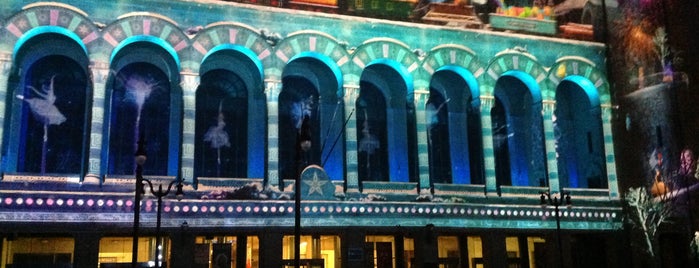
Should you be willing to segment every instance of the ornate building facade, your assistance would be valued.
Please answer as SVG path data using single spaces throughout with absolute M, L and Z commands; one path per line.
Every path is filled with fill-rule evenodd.
M 186 184 L 183 200 L 165 199 L 160 211 L 154 198 L 141 201 L 139 263 L 156 262 L 156 213 L 162 213 L 163 263 L 171 267 L 215 267 L 218 255 L 228 267 L 280 267 L 293 257 L 294 183 L 301 183 L 302 257 L 332 267 L 499 267 L 516 264 L 520 267 L 553 267 L 562 261 L 566 267 L 621 266 L 616 255 L 624 244 L 612 128 L 613 107 L 605 63 L 606 47 L 602 43 L 318 13 L 226 2 L 194 1 L 117 1 L 94 3 L 66 0 L 61 3 L 12 1 L 0 11 L 0 101 L 1 143 L 0 222 L 3 232 L 3 267 L 48 263 L 89 267 L 117 267 L 130 263 L 137 142 L 143 140 L 148 159 L 143 166 L 145 177 L 157 184 L 177 180 Z M 296 140 L 304 122 L 308 123 L 311 147 L 300 155 Z M 549 193 L 556 203 L 545 202 Z

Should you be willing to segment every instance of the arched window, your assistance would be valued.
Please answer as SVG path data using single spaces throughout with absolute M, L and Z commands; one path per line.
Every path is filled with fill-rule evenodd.
M 147 161 L 143 166 L 145 175 L 155 175 L 178 176 L 179 170 L 182 124 L 182 91 L 179 85 L 179 66 L 175 55 L 158 44 L 158 39 L 142 41 L 143 37 L 121 47 L 112 57 L 110 77 L 107 82 L 107 96 L 105 100 L 105 122 L 109 127 L 105 129 L 106 145 L 108 149 L 103 151 L 102 159 L 108 159 L 103 167 L 106 173 L 113 175 L 129 175 L 135 172 L 135 153 L 139 139 L 144 142 Z
M 282 179 L 294 179 L 299 173 L 302 166 L 320 163 L 319 135 L 320 133 L 320 119 L 318 105 L 319 100 L 317 87 L 305 77 L 299 76 L 287 76 L 283 78 L 283 86 L 279 98 L 279 156 L 280 174 Z M 311 140 L 312 145 L 309 151 L 301 154 L 296 145 L 297 139 L 304 117 L 308 117 L 311 130 Z
M 517 71 L 511 71 L 505 73 L 497 80 L 494 93 L 496 101 L 491 113 L 493 128 L 493 144 L 495 152 L 496 174 L 497 185 L 530 186 L 543 186 L 547 184 L 545 152 L 543 130 L 542 103 L 539 88 L 535 80 L 527 74 Z M 510 177 L 503 174 L 506 166 L 509 166 Z
M 562 187 L 581 188 L 607 188 L 604 152 L 604 146 L 599 97 L 593 84 L 585 78 L 576 76 L 564 79 L 556 89 L 556 108 L 554 112 L 554 130 L 556 134 L 559 179 Z
M 134 63 L 126 66 L 117 72 L 112 91 L 111 102 L 111 110 L 109 134 L 110 139 L 109 162 L 109 174 L 125 175 L 134 173 L 134 155 L 139 139 L 144 140 L 148 161 L 144 168 L 150 174 L 167 175 L 169 134 L 170 112 L 170 87 L 167 76 L 157 67 L 148 63 Z
M 356 102 L 357 135 L 358 169 L 358 175 L 360 179 L 368 181 L 389 181 L 388 164 L 388 149 L 387 134 L 386 102 L 384 97 L 380 90 L 370 83 L 365 82 L 361 86 L 360 94 Z
M 495 168 L 496 184 L 498 187 L 502 185 L 512 185 L 512 181 L 510 167 L 510 151 L 508 141 L 509 134 L 507 116 L 504 105 L 500 99 L 501 98 L 495 98 L 494 104 L 491 110 L 492 132 L 493 146 L 495 162 Z
M 247 177 L 248 141 L 248 103 L 247 88 L 239 76 L 228 70 L 218 69 L 205 73 L 201 78 L 201 84 L 196 94 L 196 120 L 197 124 L 195 138 L 196 143 L 195 152 L 195 177 L 230 177 L 242 178 Z
M 483 184 L 483 151 L 480 115 L 480 101 L 475 80 L 472 74 L 462 67 L 447 65 L 433 74 L 430 84 L 430 96 L 426 105 L 426 121 L 429 156 L 430 179 L 432 183 L 477 184 Z
M 380 60 L 367 66 L 362 73 L 360 80 L 360 92 L 356 104 L 357 119 L 356 123 L 357 131 L 358 174 L 360 180 L 375 181 L 408 182 L 418 182 L 418 168 L 417 137 L 415 107 L 413 102 L 411 78 L 407 70 L 397 63 L 389 60 Z
M 429 153 L 429 167 L 431 183 L 452 183 L 452 167 L 449 144 L 449 130 L 450 126 L 449 124 L 448 101 L 451 100 L 446 98 L 436 90 L 431 88 L 430 91 L 430 96 L 426 104 L 426 122 Z
M 303 52 L 292 58 L 284 68 L 282 76 L 282 91 L 279 96 L 279 161 L 281 178 L 286 179 L 294 178 L 300 172 L 300 168 L 313 164 L 321 166 L 332 180 L 344 180 L 344 151 L 342 147 L 337 145 L 344 136 L 344 108 L 341 91 L 342 77 L 338 66 L 333 60 L 324 55 L 314 52 Z M 296 139 L 304 116 L 308 116 L 311 138 L 311 148 L 306 152 L 299 152 Z
M 92 96 L 87 74 L 88 59 L 83 48 L 73 40 L 60 34 L 46 33 L 31 38 L 22 45 L 15 56 L 14 68 L 9 80 L 8 88 L 15 90 L 8 94 L 6 113 L 9 117 L 5 122 L 4 148 L 7 148 L 4 168 L 6 172 L 77 174 L 84 173 L 87 154 L 87 144 L 89 135 L 83 135 L 88 129 L 89 120 L 88 103 Z
M 230 44 L 222 44 L 211 49 L 202 62 L 200 69 L 200 84 L 196 92 L 195 130 L 194 145 L 194 177 L 253 178 L 263 178 L 265 171 L 265 157 L 267 142 L 267 108 L 262 79 L 262 67 L 255 53 L 247 48 Z

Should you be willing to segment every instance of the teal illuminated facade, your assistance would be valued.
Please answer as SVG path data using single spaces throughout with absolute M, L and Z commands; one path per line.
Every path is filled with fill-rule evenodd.
M 436 236 L 480 236 L 483 240 L 484 263 L 496 268 L 506 265 L 505 236 L 543 236 L 547 251 L 557 252 L 554 208 L 540 206 L 541 192 L 569 192 L 574 206 L 561 210 L 561 225 L 566 264 L 589 260 L 570 249 L 614 252 L 624 244 L 621 234 L 622 218 L 612 127 L 615 106 L 606 72 L 606 46 L 600 43 L 324 14 L 223 2 L 151 1 L 92 2 L 64 0 L 60 3 L 11 1 L 0 8 L 0 115 L 2 143 L 0 225 L 5 236 L 69 236 L 77 239 L 72 262 L 79 267 L 95 267 L 99 238 L 109 235 L 128 236 L 133 222 L 134 144 L 140 136 L 147 140 L 146 176 L 158 182 L 181 178 L 188 186 L 183 201 L 166 200 L 162 225 L 171 242 L 172 267 L 190 267 L 195 236 L 250 235 L 260 236 L 259 267 L 280 267 L 282 260 L 281 238 L 293 231 L 293 182 L 298 173 L 295 142 L 299 119 L 309 115 L 314 144 L 304 157 L 304 163 L 322 166 L 302 174 L 302 224 L 305 234 L 332 234 L 341 237 L 342 268 L 361 264 L 353 249 L 364 248 L 367 233 L 415 238 L 414 268 L 438 262 Z M 146 201 L 141 218 L 145 234 L 154 233 L 155 217 L 152 201 Z M 610 267 L 623 265 L 611 253 L 602 261 Z M 242 197 L 231 194 L 250 186 L 255 194 Z M 555 254 L 545 260 L 555 264 Z

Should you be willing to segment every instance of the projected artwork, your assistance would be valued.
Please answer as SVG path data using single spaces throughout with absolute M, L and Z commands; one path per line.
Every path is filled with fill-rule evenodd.
M 217 175 L 220 176 L 221 160 L 221 148 L 225 146 L 226 147 L 230 147 L 229 137 L 227 133 L 224 129 L 226 125 L 225 121 L 225 117 L 222 111 L 222 100 L 219 104 L 219 114 L 217 118 L 217 122 L 215 126 L 210 127 L 208 131 L 204 135 L 204 141 L 209 143 L 211 148 L 216 149 L 217 153 Z
M 379 91 L 372 86 L 362 88 L 357 104 L 357 120 L 358 142 L 357 149 L 358 153 L 359 177 L 367 180 L 378 181 L 388 181 L 387 165 L 386 152 L 386 129 L 387 120 L 385 100 Z
M 84 71 L 74 61 L 61 56 L 49 56 L 37 61 L 28 68 L 24 89 L 17 92 L 14 96 L 15 101 L 21 103 L 21 124 L 12 135 L 17 135 L 19 142 L 12 146 L 17 146 L 16 171 L 46 174 L 44 173 L 71 173 L 76 174 L 80 172 L 82 151 L 83 131 L 85 127 L 85 99 L 87 92 L 87 81 Z
M 228 70 L 216 70 L 205 73 L 202 79 L 202 83 L 197 91 L 196 132 L 195 138 L 197 142 L 196 153 L 197 159 L 195 172 L 200 176 L 209 177 L 247 177 L 247 157 L 248 103 L 247 90 L 244 84 L 238 76 Z
M 430 93 L 430 98 L 427 103 L 426 111 L 427 129 L 428 143 L 430 150 L 430 173 L 433 178 L 432 183 L 452 183 L 450 151 L 449 148 L 449 135 L 448 110 L 447 105 L 451 99 L 446 98 L 433 89 Z
M 35 97 L 31 98 L 26 98 L 22 95 L 17 95 L 17 98 L 24 100 L 29 106 L 29 108 L 37 121 L 43 122 L 43 133 L 41 157 L 41 174 L 45 173 L 46 169 L 46 159 L 48 136 L 48 127 L 51 125 L 59 125 L 66 121 L 66 117 L 62 114 L 54 104 L 56 100 L 56 96 L 54 93 L 54 84 L 55 76 L 52 76 L 49 82 L 42 85 L 42 89 L 39 90 L 32 86 L 27 86 L 34 93 Z
M 292 179 L 296 177 L 300 171 L 297 167 L 299 160 L 307 164 L 315 164 L 320 162 L 319 151 L 320 144 L 319 139 L 319 129 L 320 121 L 318 117 L 319 110 L 318 101 L 318 89 L 307 78 L 292 76 L 285 78 L 282 91 L 279 95 L 279 127 L 280 131 L 279 144 L 279 154 L 281 178 L 286 179 Z M 311 146 L 308 151 L 298 156 L 297 140 L 297 136 L 301 130 L 304 117 L 308 117 L 311 130 Z M 298 158 L 303 156 L 303 160 Z
M 137 143 L 141 138 L 144 142 L 148 158 L 148 171 L 157 174 L 166 174 L 169 134 L 167 131 L 170 119 L 169 94 L 167 79 L 161 71 L 153 65 L 142 63 L 137 63 L 126 66 L 116 73 L 111 101 L 113 113 L 111 117 L 112 125 L 110 132 L 110 174 L 133 174 L 135 166 L 133 156 L 136 150 Z

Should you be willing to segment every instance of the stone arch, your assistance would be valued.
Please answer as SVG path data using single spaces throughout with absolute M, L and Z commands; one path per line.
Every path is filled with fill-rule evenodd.
M 514 50 L 506 50 L 497 54 L 490 61 L 483 76 L 482 91 L 482 95 L 487 96 L 492 96 L 495 83 L 505 72 L 515 70 L 525 73 L 534 78 L 537 84 L 543 99 L 546 100 L 551 100 L 554 98 L 555 92 L 549 89 L 549 87 L 545 80 L 547 73 L 546 69 L 542 66 L 534 56 L 528 53 Z
M 207 54 L 203 58 L 199 68 L 199 73 L 203 74 L 209 71 L 217 69 L 225 69 L 234 72 L 242 78 L 247 88 L 261 93 L 263 86 L 264 72 L 262 63 L 258 58 L 256 53 L 247 47 L 231 44 L 221 44 L 209 50 Z
M 602 71 L 591 61 L 581 57 L 575 56 L 566 56 L 558 59 L 549 70 L 547 76 L 548 80 L 551 84 L 550 88 L 556 88 L 560 82 L 567 77 L 573 75 L 578 75 L 587 79 L 592 82 L 597 91 L 600 104 L 606 106 L 611 106 L 610 84 Z
M 484 68 L 482 63 L 474 51 L 464 46 L 453 44 L 446 44 L 435 47 L 431 50 L 422 62 L 422 67 L 430 74 L 432 74 L 442 67 L 451 65 L 455 66 L 459 66 L 470 72 L 477 80 L 484 72 Z
M 275 55 L 278 60 L 279 66 L 269 71 L 274 72 L 282 72 L 286 71 L 285 66 L 293 59 L 308 56 L 324 61 L 326 66 L 332 68 L 336 78 L 342 79 L 348 72 L 349 64 L 348 64 L 350 56 L 346 49 L 346 47 L 333 37 L 325 33 L 317 31 L 306 30 L 292 33 L 278 43 L 275 49 Z M 342 96 L 342 88 L 343 82 L 339 82 L 338 95 Z
M 74 40 L 84 48 L 86 52 L 93 52 L 98 42 L 93 42 L 101 37 L 99 29 L 92 21 L 87 18 L 87 14 L 81 10 L 72 6 L 66 4 L 51 2 L 43 2 L 26 5 L 24 9 L 8 19 L 5 24 L 8 39 L 2 45 L 14 46 L 14 49 L 6 49 L 16 53 L 18 48 L 23 46 L 23 43 L 35 36 L 44 33 L 50 32 L 59 33 L 69 37 Z
M 409 74 L 410 78 L 406 81 L 410 81 L 409 87 L 410 91 L 405 93 L 410 95 L 412 100 L 413 89 L 417 81 L 415 79 L 417 73 L 419 73 L 419 67 L 420 61 L 417 55 L 405 44 L 397 40 L 389 38 L 374 38 L 366 41 L 353 52 L 351 61 L 353 62 L 356 70 L 351 73 L 361 74 L 363 69 L 372 63 L 378 60 L 390 60 L 397 70 L 406 70 L 402 73 Z M 426 88 L 429 81 L 423 81 L 421 88 Z M 351 82 L 360 82 L 357 80 Z M 358 80 L 360 77 L 356 77 Z
M 126 46 L 142 41 L 150 42 L 156 44 L 161 47 L 171 55 L 175 62 L 178 70 L 180 69 L 181 61 L 189 44 L 189 39 L 174 21 L 164 16 L 151 13 L 139 12 L 134 12 L 122 16 L 104 29 L 102 38 L 111 49 L 108 53 L 111 55 L 110 62 L 112 62 L 117 54 Z
M 272 61 L 274 57 L 270 57 L 273 49 L 269 43 L 262 37 L 258 31 L 247 25 L 239 23 L 225 22 L 218 22 L 207 26 L 196 34 L 192 39 L 192 47 L 194 52 L 191 57 L 197 67 L 193 68 L 198 68 L 200 63 L 209 55 L 211 55 L 214 51 L 222 49 L 233 49 L 245 54 L 252 59 L 261 69 L 264 68 L 264 71 L 261 70 L 262 75 L 268 75 L 268 68 L 273 65 Z M 198 73 L 201 70 L 193 70 Z

